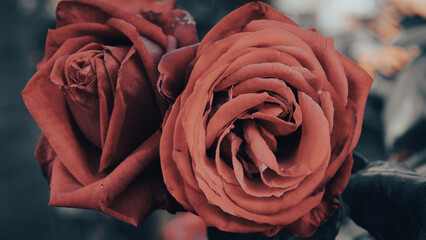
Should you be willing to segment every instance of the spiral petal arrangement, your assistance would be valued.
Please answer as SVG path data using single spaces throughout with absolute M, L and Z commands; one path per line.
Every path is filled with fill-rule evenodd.
M 344 189 L 348 181 L 352 164 L 352 152 L 360 135 L 364 106 L 372 79 L 355 64 L 334 49 L 332 39 L 320 35 L 313 30 L 304 29 L 268 5 L 259 2 L 248 4 L 226 16 L 208 33 L 199 45 L 190 46 L 167 53 L 160 62 L 159 67 L 161 75 L 158 85 L 161 93 L 174 103 L 164 123 L 160 146 L 161 161 L 164 180 L 169 191 L 184 208 L 197 214 L 209 225 L 229 232 L 261 232 L 267 235 L 273 235 L 282 229 L 295 236 L 307 237 L 340 206 L 336 198 Z

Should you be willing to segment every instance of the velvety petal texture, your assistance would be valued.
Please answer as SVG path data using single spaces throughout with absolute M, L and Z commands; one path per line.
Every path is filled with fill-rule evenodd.
M 372 80 L 362 69 L 334 49 L 332 39 L 323 36 L 312 30 L 302 28 L 282 14 L 264 3 L 257 2 L 248 4 L 232 12 L 211 29 L 199 45 L 194 45 L 168 52 L 159 63 L 160 76 L 158 86 L 161 94 L 173 104 L 164 123 L 160 146 L 161 165 L 167 189 L 185 209 L 198 214 L 207 224 L 228 232 L 259 232 L 271 236 L 282 229 L 297 237 L 310 237 L 319 225 L 332 215 L 340 205 L 336 197 L 343 191 L 349 179 L 353 160 L 352 153 L 360 134 L 365 103 Z
M 176 48 L 198 43 L 195 26 L 188 13 L 174 8 L 175 4 L 169 1 L 158 4 L 154 1 L 124 1 L 122 5 L 117 1 L 78 0 L 60 1 L 57 10 L 57 28 L 48 32 L 45 57 L 38 66 L 38 71 L 31 79 L 22 93 L 26 106 L 40 127 L 43 133 L 35 154 L 49 183 L 51 190 L 50 204 L 56 206 L 76 207 L 100 210 L 114 217 L 136 225 L 155 209 L 168 208 L 169 204 L 160 169 L 159 154 L 160 127 L 168 104 L 157 90 L 158 63 L 164 54 Z

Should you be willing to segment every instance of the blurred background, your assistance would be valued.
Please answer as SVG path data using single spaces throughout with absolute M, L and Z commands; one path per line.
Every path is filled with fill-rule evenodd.
M 36 64 L 43 57 L 45 36 L 48 28 L 54 28 L 56 0 L 0 0 L 0 166 L 0 239 L 41 239 L 45 240 L 68 239 L 106 240 L 113 239 L 206 239 L 201 221 L 186 215 L 180 215 L 181 221 L 171 220 L 175 217 L 159 210 L 137 228 L 93 211 L 48 207 L 49 192 L 33 154 L 40 132 L 38 127 L 25 108 L 20 92 L 36 70 Z M 304 27 L 315 28 L 324 35 L 333 37 L 336 49 L 353 59 L 374 78 L 366 109 L 363 130 L 357 151 L 371 161 L 382 160 L 403 163 L 418 169 L 426 169 L 426 123 L 426 53 L 426 0 L 273 0 L 268 2 Z M 218 20 L 247 1 L 242 0 L 177 0 L 179 7 L 192 13 L 197 23 L 200 39 Z M 346 218 L 337 239 L 373 239 L 367 232 Z

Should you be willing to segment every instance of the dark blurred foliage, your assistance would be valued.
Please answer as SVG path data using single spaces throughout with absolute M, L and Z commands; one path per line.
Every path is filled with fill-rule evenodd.
M 426 198 L 423 197 L 426 190 L 426 177 L 423 173 L 399 163 L 378 161 L 370 164 L 364 169 L 358 172 L 352 176 L 348 186 L 343 195 L 344 201 L 349 212 L 349 216 L 359 225 L 368 230 L 370 234 L 378 240 L 401 239 L 426 239 Z
M 424 137 L 426 134 L 426 43 L 426 19 L 420 19 L 417 17 L 403 18 L 402 25 L 405 29 L 400 36 L 393 43 L 402 47 L 416 46 L 420 49 L 420 53 L 409 62 L 398 74 L 393 77 L 393 90 L 385 98 L 386 104 L 384 110 L 385 142 L 390 152 L 396 152 L 405 151 L 414 154 L 426 148 L 426 141 Z
M 11 0 L 7 1 L 2 0 L 0 10 L 0 77 L 1 81 L 0 94 L 0 197 L 0 239 L 52 239 L 55 230 L 48 226 L 53 222 L 54 214 L 47 205 L 48 199 L 48 190 L 45 182 L 39 171 L 39 167 L 33 158 L 33 152 L 38 138 L 39 132 L 35 123 L 27 112 L 21 99 L 20 92 L 34 71 L 34 64 L 40 58 L 41 48 L 46 30 L 50 22 L 42 15 L 36 13 L 44 8 L 39 2 L 33 1 L 28 8 L 17 7 L 20 2 Z

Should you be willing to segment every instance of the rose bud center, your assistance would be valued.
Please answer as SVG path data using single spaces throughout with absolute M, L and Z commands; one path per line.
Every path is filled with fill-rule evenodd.
M 100 129 L 100 116 L 98 88 L 98 81 L 111 81 L 107 79 L 99 79 L 98 73 L 105 70 L 105 54 L 100 44 L 91 44 L 81 51 L 67 56 L 60 57 L 55 63 L 51 76 L 51 81 L 57 85 L 62 89 L 69 108 L 72 114 L 74 120 L 85 137 L 94 145 L 99 148 L 102 148 L 102 143 Z
M 96 79 L 96 76 L 94 72 L 93 66 L 89 58 L 86 57 L 82 59 L 74 59 L 70 64 L 70 79 L 76 84 L 83 85 L 87 85 L 91 82 Z

